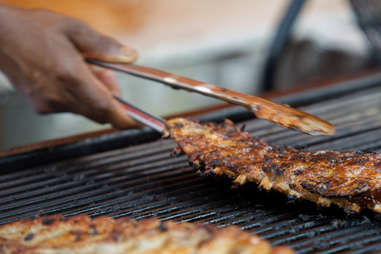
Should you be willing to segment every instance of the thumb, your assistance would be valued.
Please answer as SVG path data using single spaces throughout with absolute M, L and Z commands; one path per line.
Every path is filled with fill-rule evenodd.
M 85 23 L 81 22 L 77 22 L 72 29 L 68 29 L 68 35 L 71 41 L 74 45 L 85 57 L 89 58 L 93 58 L 105 61 L 113 62 L 132 63 L 137 59 L 138 55 L 136 50 L 123 45 L 116 40 L 107 36 L 101 34 L 93 29 Z

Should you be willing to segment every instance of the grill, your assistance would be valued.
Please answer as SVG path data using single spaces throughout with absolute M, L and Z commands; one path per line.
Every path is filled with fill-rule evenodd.
M 47 148 L 0 158 L 0 224 L 38 215 L 62 214 L 68 216 L 84 213 L 94 216 L 107 215 L 115 218 L 129 216 L 140 219 L 156 216 L 163 220 L 197 222 L 219 226 L 236 225 L 269 240 L 274 245 L 287 244 L 295 249 L 297 253 L 381 253 L 381 222 L 379 216 L 369 211 L 359 215 L 349 214 L 337 208 L 319 208 L 310 202 L 290 199 L 278 193 L 259 190 L 253 183 L 239 188 L 232 188 L 228 179 L 198 176 L 188 164 L 186 156 L 172 157 L 170 154 L 175 145 L 171 139 L 163 140 L 155 132 L 145 129 L 113 133 L 87 139 L 71 144 Z M 233 107 L 197 116 L 201 120 L 222 121 L 226 116 L 241 125 L 245 124 L 247 131 L 273 144 L 283 144 L 311 150 L 324 149 L 376 151 L 381 153 L 381 85 L 381 74 L 373 74 L 334 85 L 277 98 L 278 102 L 287 103 L 327 119 L 336 125 L 337 134 L 329 137 L 313 137 L 275 126 L 265 121 L 253 118 L 251 114 L 241 108 Z

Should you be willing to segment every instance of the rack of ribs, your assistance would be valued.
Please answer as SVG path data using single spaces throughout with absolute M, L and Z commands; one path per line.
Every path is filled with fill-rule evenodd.
M 191 164 L 196 169 L 205 174 L 224 175 L 234 180 L 235 183 L 242 184 L 249 182 L 253 182 L 267 190 L 272 189 L 299 198 L 309 200 L 323 206 L 329 206 L 333 204 L 357 213 L 366 208 L 381 213 L 381 155 L 376 153 L 368 153 L 356 151 L 343 152 L 323 150 L 313 152 L 284 146 L 272 146 L 235 127 L 231 121 L 227 120 L 222 124 L 202 123 L 182 118 L 176 118 L 168 121 L 171 135 L 177 143 L 176 153 L 184 152 L 188 157 Z
M 179 223 L 171 221 L 162 222 L 155 218 L 138 221 L 127 218 L 114 219 L 109 217 L 100 217 L 93 219 L 85 215 L 79 215 L 72 217 L 65 217 L 59 216 L 43 217 L 32 220 L 22 220 L 0 226 L 0 254 L 89 254 L 99 254 L 103 253 L 112 254 L 168 254 L 172 253 L 181 254 L 211 254 L 215 253 L 222 254 L 290 254 L 294 253 L 290 248 L 283 246 L 273 247 L 266 241 L 253 234 L 241 230 L 235 226 L 231 226 L 219 229 L 213 226 L 190 223 Z

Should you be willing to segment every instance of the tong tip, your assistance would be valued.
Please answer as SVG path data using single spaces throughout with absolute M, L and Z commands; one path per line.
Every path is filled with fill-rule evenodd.
M 279 105 L 275 107 L 273 106 L 266 107 L 266 106 L 251 108 L 257 117 L 271 121 L 277 124 L 288 128 L 295 129 L 299 130 L 305 133 L 313 136 L 322 135 L 332 135 L 336 132 L 334 126 L 330 123 L 314 115 L 292 108 L 287 105 Z

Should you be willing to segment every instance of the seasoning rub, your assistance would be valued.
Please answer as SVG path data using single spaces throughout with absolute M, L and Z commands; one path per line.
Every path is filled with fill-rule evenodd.
M 188 157 L 191 164 L 198 170 L 205 174 L 224 175 L 233 179 L 235 183 L 242 184 L 249 182 L 253 182 L 267 190 L 272 189 L 299 198 L 309 200 L 323 206 L 334 204 L 352 211 L 359 212 L 365 207 L 381 214 L 381 154 L 367 153 L 356 151 L 342 152 L 322 150 L 313 152 L 282 146 L 272 146 L 235 127 L 231 121 L 227 120 L 222 124 L 207 123 L 201 124 L 197 122 L 181 118 L 176 118 L 168 121 L 170 128 L 171 135 L 176 141 L 178 145 L 177 152 L 184 152 Z

